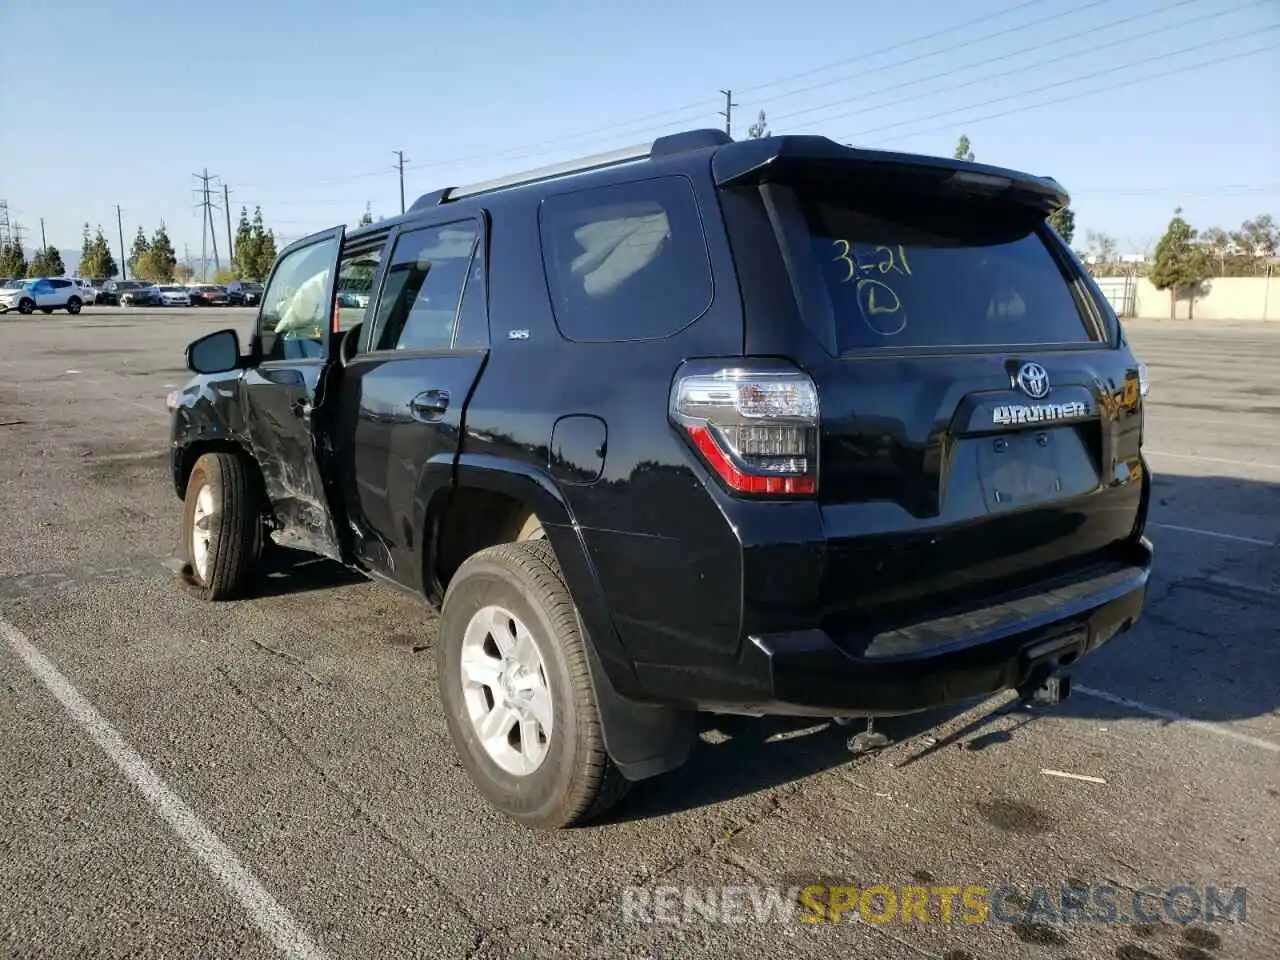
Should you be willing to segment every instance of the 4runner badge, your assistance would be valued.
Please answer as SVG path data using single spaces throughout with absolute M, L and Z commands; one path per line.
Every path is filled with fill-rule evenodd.
M 1084 402 L 1073 401 L 1059 404 L 1019 405 L 1002 405 L 994 407 L 992 415 L 993 423 L 997 425 L 1031 424 L 1075 419 L 1089 415 L 1088 407 Z

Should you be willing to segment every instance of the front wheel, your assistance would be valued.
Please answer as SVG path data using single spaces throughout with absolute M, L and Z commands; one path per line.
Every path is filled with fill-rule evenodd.
M 69 314 L 79 314 L 82 306 L 82 301 L 77 297 L 71 297 L 66 305 L 66 309 Z
M 437 651 L 439 685 L 451 738 L 474 785 L 497 810 L 526 825 L 547 830 L 575 826 L 603 814 L 625 796 L 629 785 L 607 755 L 580 621 L 549 541 L 533 540 L 486 548 L 466 560 L 452 578 L 443 602 Z
M 255 488 L 246 459 L 240 456 L 220 452 L 201 455 L 192 470 L 185 492 L 182 526 L 182 547 L 187 562 L 186 577 L 204 599 L 214 601 L 234 599 L 244 594 L 254 575 L 260 550 L 260 517 Z

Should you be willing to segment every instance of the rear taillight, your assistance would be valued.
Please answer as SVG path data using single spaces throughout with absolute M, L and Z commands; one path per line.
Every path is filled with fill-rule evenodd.
M 672 388 L 670 410 L 673 421 L 687 433 L 698 453 L 732 491 L 743 494 L 788 497 L 810 496 L 817 491 L 818 397 L 814 381 L 794 367 L 774 360 L 720 366 L 703 362 L 688 364 L 677 376 Z

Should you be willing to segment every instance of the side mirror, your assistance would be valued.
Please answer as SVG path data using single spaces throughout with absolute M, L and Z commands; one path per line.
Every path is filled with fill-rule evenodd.
M 237 332 L 233 329 L 226 329 L 209 334 L 194 341 L 186 348 L 186 364 L 190 370 L 198 374 L 216 374 L 230 371 L 239 368 L 241 359 L 240 348 Z

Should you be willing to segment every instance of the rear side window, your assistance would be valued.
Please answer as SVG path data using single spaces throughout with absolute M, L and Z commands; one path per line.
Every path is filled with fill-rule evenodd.
M 683 177 L 664 177 L 552 196 L 542 203 L 539 221 L 547 281 L 559 330 L 569 340 L 604 342 L 663 338 L 675 333 L 702 315 L 712 300 L 712 283 L 707 246 L 691 183 Z
M 963 347 L 1089 342 L 1099 335 L 1077 300 L 1070 277 L 1048 246 L 1043 214 L 1012 203 L 951 196 L 889 195 L 836 197 L 809 195 L 802 188 L 799 193 L 813 255 L 818 258 L 834 317 L 838 349 L 842 353 L 880 348 Z
M 410 349 L 449 349 L 453 342 L 459 306 L 467 280 L 478 235 L 478 227 L 474 221 L 464 221 L 443 226 L 426 228 L 400 234 L 396 240 L 377 309 L 372 342 L 373 350 Z

